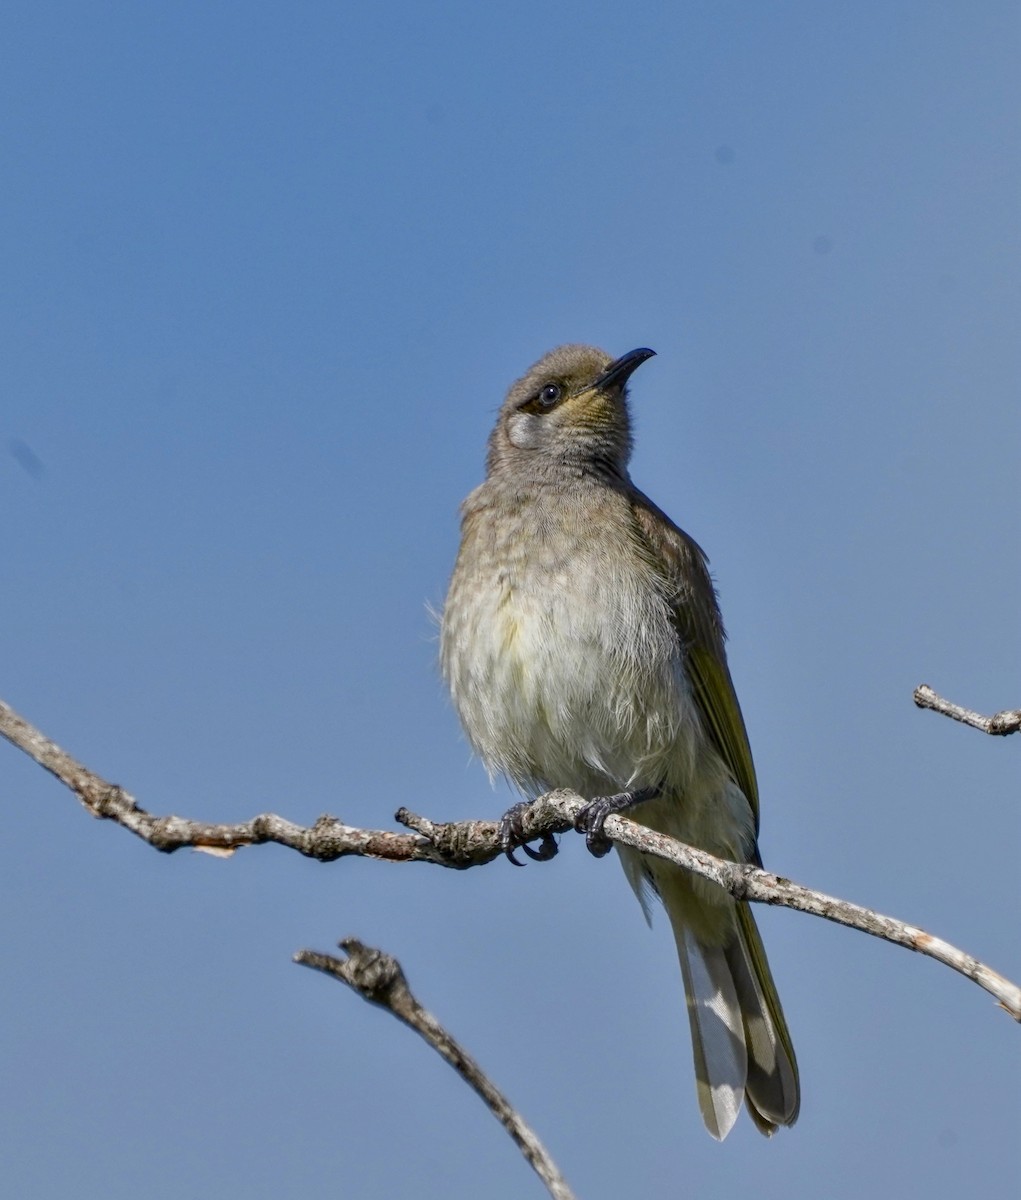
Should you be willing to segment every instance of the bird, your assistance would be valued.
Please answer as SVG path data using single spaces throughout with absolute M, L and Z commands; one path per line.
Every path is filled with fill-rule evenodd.
M 550 834 L 538 850 L 525 844 L 519 816 L 532 798 L 556 788 L 572 789 L 587 802 L 576 823 L 597 856 L 611 848 L 602 827 L 608 813 L 625 811 L 639 824 L 729 860 L 760 865 L 757 783 L 746 729 L 727 664 L 724 624 L 705 552 L 633 483 L 628 470 L 633 440 L 628 398 L 630 376 L 656 352 L 641 347 L 616 358 L 592 346 L 569 344 L 550 350 L 509 388 L 488 442 L 485 480 L 462 502 L 460 544 L 441 619 L 440 665 L 467 739 L 492 776 L 505 775 L 524 797 L 503 816 L 500 840 L 512 862 L 516 847 L 538 860 L 557 852 Z M 625 846 L 617 846 L 623 869 L 649 920 L 657 897 L 667 912 L 680 961 L 692 1042 L 698 1104 L 707 1130 L 718 1140 L 727 1137 L 744 1105 L 757 1130 L 767 1135 L 796 1121 L 800 1105 L 799 1073 L 791 1038 L 750 906 L 683 868 Z

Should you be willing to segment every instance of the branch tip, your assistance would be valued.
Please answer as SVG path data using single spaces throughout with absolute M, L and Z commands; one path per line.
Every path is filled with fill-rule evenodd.
M 913 698 L 916 705 L 924 709 L 929 709 L 993 736 L 1005 736 L 1021 731 L 1021 709 L 1009 710 L 1002 710 L 988 717 L 943 698 L 927 684 L 921 684 L 914 690 Z
M 555 1163 L 535 1133 L 449 1032 L 422 1006 L 409 987 L 402 967 L 396 958 L 382 950 L 367 946 L 354 937 L 346 937 L 337 945 L 350 956 L 346 961 L 307 950 L 299 951 L 294 960 L 329 974 L 348 985 L 366 1000 L 387 1010 L 417 1033 L 447 1062 L 476 1093 L 500 1122 L 555 1200 L 575 1200 Z

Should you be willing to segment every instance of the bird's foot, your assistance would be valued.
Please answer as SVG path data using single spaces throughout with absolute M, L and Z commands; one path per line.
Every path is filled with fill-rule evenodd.
M 645 801 L 655 798 L 659 793 L 659 787 L 649 787 L 641 789 L 593 798 L 578 814 L 574 822 L 576 831 L 585 834 L 587 848 L 596 857 L 603 857 L 611 850 L 612 842 L 604 835 L 603 828 L 608 816 L 623 812 Z
M 521 801 L 512 806 L 503 816 L 500 823 L 500 842 L 501 850 L 511 863 L 517 866 L 526 865 L 516 858 L 514 851 L 519 848 L 530 858 L 535 861 L 548 861 L 558 853 L 558 845 L 552 833 L 543 832 L 539 849 L 533 849 L 527 844 L 522 822 L 522 814 L 530 807 L 531 801 Z

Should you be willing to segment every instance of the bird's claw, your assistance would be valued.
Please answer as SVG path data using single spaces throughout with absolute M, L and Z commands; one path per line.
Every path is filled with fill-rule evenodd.
M 541 835 L 541 841 L 537 850 L 527 844 L 522 823 L 522 815 L 531 803 L 524 801 L 516 804 L 503 815 L 500 825 L 500 846 L 502 852 L 512 864 L 519 867 L 526 865 L 515 857 L 515 849 L 521 849 L 532 861 L 548 861 L 558 853 L 558 845 L 552 833 L 546 832 Z
M 596 857 L 604 857 L 612 847 L 612 842 L 604 833 L 605 820 L 611 815 L 624 812 L 645 801 L 653 799 L 660 794 L 660 788 L 654 786 L 607 796 L 595 797 L 580 810 L 574 822 L 575 830 L 585 834 L 587 849 Z
M 612 847 L 612 842 L 604 835 L 603 828 L 607 817 L 617 810 L 613 803 L 616 797 L 597 797 L 582 808 L 575 818 L 574 825 L 577 832 L 585 834 L 586 846 L 590 853 L 597 858 L 604 857 Z

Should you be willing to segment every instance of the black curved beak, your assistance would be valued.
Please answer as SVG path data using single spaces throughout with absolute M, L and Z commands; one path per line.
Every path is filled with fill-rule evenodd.
M 654 356 L 656 352 L 648 348 L 639 348 L 628 352 L 611 363 L 597 378 L 593 386 L 600 389 L 604 389 L 608 387 L 623 387 L 634 371 L 647 360 Z

